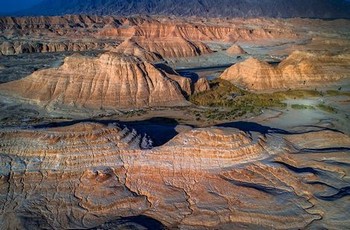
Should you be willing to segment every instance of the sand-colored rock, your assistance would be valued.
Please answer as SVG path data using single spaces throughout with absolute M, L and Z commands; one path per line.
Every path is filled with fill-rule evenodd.
M 333 84 L 350 76 L 350 69 L 349 64 L 350 58 L 349 54 L 334 55 L 336 56 L 324 54 L 295 51 L 289 57 L 284 60 L 277 66 L 273 66 L 267 63 L 254 58 L 250 58 L 240 63 L 234 65 L 227 69 L 220 77 L 221 78 L 229 81 L 236 85 L 252 90 L 286 89 L 305 88 L 323 86 Z
M 156 61 L 162 58 L 176 58 L 198 56 L 202 54 L 206 54 L 212 52 L 208 46 L 203 43 L 199 42 L 191 42 L 186 40 L 182 38 L 174 37 L 155 39 L 140 37 L 135 37 L 131 39 L 127 39 L 122 43 L 111 51 L 115 52 L 122 53 L 136 56 L 149 61 Z
M 190 41 L 226 41 L 235 42 L 239 40 L 273 39 L 286 38 L 295 38 L 299 36 L 295 33 L 293 25 L 273 19 L 194 19 L 178 19 L 163 17 L 115 17 L 107 16 L 103 17 L 97 16 L 68 15 L 59 17 L 4 17 L 0 18 L 0 30 L 4 37 L 16 41 L 20 41 L 25 40 L 45 43 L 50 42 L 61 42 L 62 40 L 79 43 L 86 39 L 90 42 L 96 42 L 103 39 L 106 43 L 111 43 L 116 40 L 121 41 L 132 37 L 149 39 L 172 38 L 176 39 L 181 38 Z
M 231 55 L 239 55 L 246 54 L 246 53 L 242 47 L 238 45 L 235 44 L 233 45 L 226 50 L 227 53 Z
M 156 53 L 160 55 L 164 58 L 172 58 L 187 57 L 198 56 L 202 54 L 206 54 L 211 52 L 210 48 L 201 42 L 192 42 L 188 40 L 178 37 L 173 37 L 156 39 L 152 39 L 137 37 L 133 39 L 142 47 L 146 50 L 150 52 Z
M 110 44 L 101 42 L 70 42 L 66 41 L 58 42 L 35 42 L 29 41 L 31 42 L 21 41 L 12 42 L 4 41 L 0 46 L 0 53 L 4 55 L 12 55 L 26 53 L 34 53 L 59 52 L 72 51 L 76 52 L 80 51 L 97 50 L 102 50 L 105 48 L 110 46 Z
M 122 109 L 139 108 L 151 106 L 173 106 L 186 105 L 187 103 L 182 93 L 182 90 L 177 82 L 171 79 L 181 78 L 178 76 L 170 76 L 154 67 L 152 64 L 142 61 L 135 57 L 122 55 L 113 53 L 107 53 L 96 58 L 74 55 L 66 58 L 63 65 L 58 68 L 46 69 L 34 72 L 32 75 L 20 80 L 7 83 L 0 86 L 0 91 L 10 96 L 19 97 L 43 106 L 47 106 L 52 109 L 60 106 L 95 109 Z
M 210 89 L 210 86 L 208 80 L 205 78 L 199 78 L 197 82 L 195 83 L 194 88 L 194 93 L 198 93 L 206 91 Z
M 57 229 L 78 228 L 95 228 L 107 222 L 117 222 L 122 217 L 145 215 L 159 221 L 168 228 L 205 229 L 259 228 L 296 229 L 312 228 L 343 229 L 350 225 L 346 210 L 350 207 L 346 194 L 348 188 L 349 166 L 348 153 L 350 146 L 349 136 L 331 131 L 315 131 L 284 136 L 277 134 L 264 135 L 256 132 L 247 133 L 231 128 L 186 129 L 163 146 L 151 148 L 151 140 L 130 130 L 113 125 L 106 126 L 92 123 L 83 123 L 72 126 L 48 129 L 1 129 L 0 134 L 0 223 L 3 228 L 53 228 Z M 314 145 L 315 138 L 321 145 Z
M 258 19 L 247 19 L 243 20 L 239 19 L 234 19 L 227 21 L 221 19 L 195 20 L 180 20 L 182 19 L 170 20 L 167 18 L 148 18 L 148 20 L 140 20 L 136 22 L 130 23 L 126 26 L 108 26 L 99 31 L 99 35 L 105 37 L 121 37 L 125 38 L 134 37 L 140 37 L 148 39 L 167 38 L 182 38 L 191 41 L 226 41 L 235 42 L 239 40 L 249 40 L 283 38 L 296 38 L 297 36 L 290 28 L 282 27 L 274 20 L 269 21 L 265 19 L 260 20 Z M 251 29 L 251 25 L 256 25 L 255 29 Z
M 111 51 L 124 54 L 131 55 L 150 62 L 158 61 L 162 58 L 161 57 L 160 55 L 153 52 L 147 50 L 142 47 L 136 42 L 131 39 L 127 39 L 115 48 L 112 48 Z

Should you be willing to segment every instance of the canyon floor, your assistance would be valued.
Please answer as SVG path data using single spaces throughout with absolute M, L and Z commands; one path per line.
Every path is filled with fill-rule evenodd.
M 78 16 L 73 15 L 61 17 L 0 18 L 0 175 L 0 229 L 298 229 L 347 229 L 350 225 L 348 215 L 350 208 L 350 158 L 350 24 L 348 20 L 291 19 L 217 19 L 146 17 L 132 17 L 126 18 Z

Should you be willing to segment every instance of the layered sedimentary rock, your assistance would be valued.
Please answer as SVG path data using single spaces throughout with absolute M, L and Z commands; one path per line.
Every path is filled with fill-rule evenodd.
M 102 41 L 107 45 L 116 41 L 122 41 L 134 37 L 154 40 L 166 38 L 183 39 L 190 41 L 229 41 L 234 42 L 238 40 L 272 39 L 283 38 L 296 38 L 299 28 L 295 28 L 293 23 L 271 19 L 232 19 L 228 20 L 222 19 L 171 19 L 164 17 L 114 17 L 108 16 L 102 17 L 92 16 L 68 15 L 70 16 L 52 17 L 22 17 L 18 18 L 8 17 L 0 17 L 0 30 L 5 39 L 1 42 L 8 41 L 13 43 L 16 41 L 23 41 L 29 43 L 33 40 L 45 44 L 52 42 L 62 42 L 62 40 L 69 42 L 83 43 L 82 38 L 87 39 L 88 43 L 97 43 Z
M 230 229 L 234 228 L 285 229 L 321 228 L 334 229 L 344 229 L 350 224 L 346 214 L 350 204 L 347 199 L 350 170 L 348 156 L 350 149 L 350 138 L 343 134 L 328 130 L 308 130 L 304 133 L 291 134 L 283 136 L 275 131 L 262 134 L 252 131 L 248 133 L 232 128 L 209 128 L 188 130 L 182 132 L 163 146 L 152 148 L 149 138 L 140 136 L 134 131 L 113 125 L 107 126 L 90 123 L 83 123 L 68 127 L 26 130 L 4 129 L 0 131 L 0 223 L 3 228 L 97 228 L 105 223 L 125 223 L 125 217 L 141 215 L 151 217 L 169 228 L 201 229 L 208 228 Z
M 202 54 L 206 54 L 211 52 L 208 46 L 203 43 L 199 42 L 191 42 L 182 38 L 178 37 L 165 37 L 160 39 L 139 37 L 134 37 L 134 38 L 126 40 L 114 49 L 111 49 L 115 52 L 127 54 L 136 56 L 149 61 L 156 61 L 162 58 L 176 58 L 198 56 Z
M 154 61 L 158 61 L 162 58 L 161 57 L 160 55 L 145 49 L 146 48 L 141 47 L 139 44 L 134 41 L 130 39 L 127 39 L 115 48 L 110 49 L 113 51 L 113 52 L 125 54 L 134 56 L 140 58 L 140 59 L 152 62 Z
M 198 93 L 206 91 L 210 89 L 210 86 L 208 80 L 205 78 L 200 78 L 194 85 L 194 93 Z
M 231 55 L 237 55 L 246 54 L 246 53 L 243 48 L 238 45 L 235 44 L 233 45 L 226 50 L 227 53 Z
M 283 27 L 284 24 L 277 21 L 271 21 L 267 19 L 252 19 L 248 20 L 234 19 L 226 21 L 222 19 L 208 19 L 208 21 L 183 21 L 180 19 L 174 20 L 170 20 L 162 18 L 156 19 L 157 18 L 145 20 L 128 22 L 129 21 L 123 22 L 123 26 L 116 25 L 110 26 L 106 26 L 99 30 L 98 36 L 110 38 L 113 37 L 130 38 L 131 37 L 155 40 L 159 38 L 182 38 L 191 41 L 223 41 L 234 42 L 239 40 L 250 41 L 260 39 L 295 38 L 298 36 L 290 25 L 287 27 Z M 251 29 L 251 25 L 255 25 L 255 28 Z
M 10 96 L 18 97 L 49 108 L 66 107 L 71 107 L 95 109 L 108 109 L 139 108 L 151 106 L 168 106 L 185 105 L 187 103 L 182 93 L 182 89 L 176 81 L 182 82 L 182 77 L 168 74 L 159 70 L 149 63 L 142 61 L 135 57 L 122 55 L 113 53 L 106 53 L 97 58 L 75 55 L 66 58 L 63 65 L 58 68 L 40 70 L 23 79 L 0 85 L 1 92 Z
M 350 58 L 349 54 L 332 55 L 294 51 L 289 57 L 284 60 L 277 66 L 273 66 L 267 63 L 254 58 L 250 58 L 245 61 L 234 65 L 227 69 L 220 77 L 221 78 L 229 81 L 239 86 L 252 90 L 284 89 L 301 88 L 320 86 L 333 83 L 344 79 L 350 77 L 350 68 L 349 66 Z
M 0 53 L 4 55 L 10 55 L 26 53 L 39 53 L 54 52 L 75 51 L 73 52 L 79 51 L 98 50 L 102 50 L 112 45 L 107 43 L 99 42 L 67 42 L 69 41 L 63 42 L 36 42 L 28 41 L 30 42 L 22 41 L 18 41 L 12 42 L 8 41 L 4 41 L 0 46 Z
M 138 37 L 135 37 L 134 39 L 136 43 L 146 50 L 150 52 L 158 54 L 165 58 L 174 58 L 185 57 L 198 56 L 202 54 L 210 53 L 211 51 L 208 46 L 203 43 L 199 42 L 191 42 L 180 37 L 166 37 L 158 39 L 154 39 Z

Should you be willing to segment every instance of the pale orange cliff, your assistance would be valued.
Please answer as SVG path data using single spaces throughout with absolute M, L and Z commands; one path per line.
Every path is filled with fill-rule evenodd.
M 57 68 L 46 69 L 37 71 L 25 78 L 15 81 L 0 85 L 0 91 L 10 96 L 18 97 L 43 106 L 54 108 L 62 106 L 67 107 L 87 108 L 94 109 L 120 109 L 141 108 L 151 106 L 176 106 L 188 104 L 183 95 L 182 91 L 187 89 L 182 89 L 179 84 L 184 84 L 182 77 L 175 75 L 171 75 L 159 70 L 151 64 L 135 57 L 122 55 L 114 53 L 106 53 L 96 58 L 74 55 L 66 58 L 63 65 Z M 191 84 L 188 78 L 188 84 Z
M 246 133 L 233 128 L 208 128 L 183 131 L 165 145 L 152 148 L 152 141 L 147 137 L 139 135 L 134 131 L 114 125 L 103 125 L 91 123 L 83 123 L 72 126 L 47 129 L 0 129 L 0 223 L 6 230 L 26 227 L 63 229 L 72 228 L 97 228 L 107 222 L 124 223 L 118 222 L 119 218 L 143 215 L 158 221 L 167 228 L 197 229 L 230 229 L 234 228 L 285 229 L 293 228 L 297 229 L 312 228 L 343 229 L 350 225 L 346 210 L 350 207 L 345 193 L 348 189 L 349 170 L 347 157 L 350 146 L 350 137 L 338 132 L 314 130 L 306 133 L 284 135 L 271 133 L 267 135 L 254 132 Z
M 240 63 L 234 65 L 227 69 L 220 77 L 221 78 L 229 81 L 238 86 L 251 90 L 287 89 L 304 88 L 322 86 L 336 82 L 344 79 L 350 77 L 350 58 L 349 54 L 332 55 L 295 51 L 277 66 L 273 66 L 267 63 L 254 58 L 250 58 Z

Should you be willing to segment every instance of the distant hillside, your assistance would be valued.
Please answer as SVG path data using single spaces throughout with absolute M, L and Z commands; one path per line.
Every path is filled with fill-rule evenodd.
M 28 9 L 28 8 L 33 6 L 39 3 L 40 2 L 42 2 L 42 0 L 0 0 L 0 15 L 3 14 L 10 14 L 16 11 Z
M 296 17 L 321 18 L 350 18 L 350 3 L 346 0 L 83 0 L 43 0 L 43 2 L 27 10 L 17 13 L 17 15 L 52 15 L 75 14 L 119 15 L 148 14 L 186 16 L 217 17 L 281 17 L 285 18 Z

